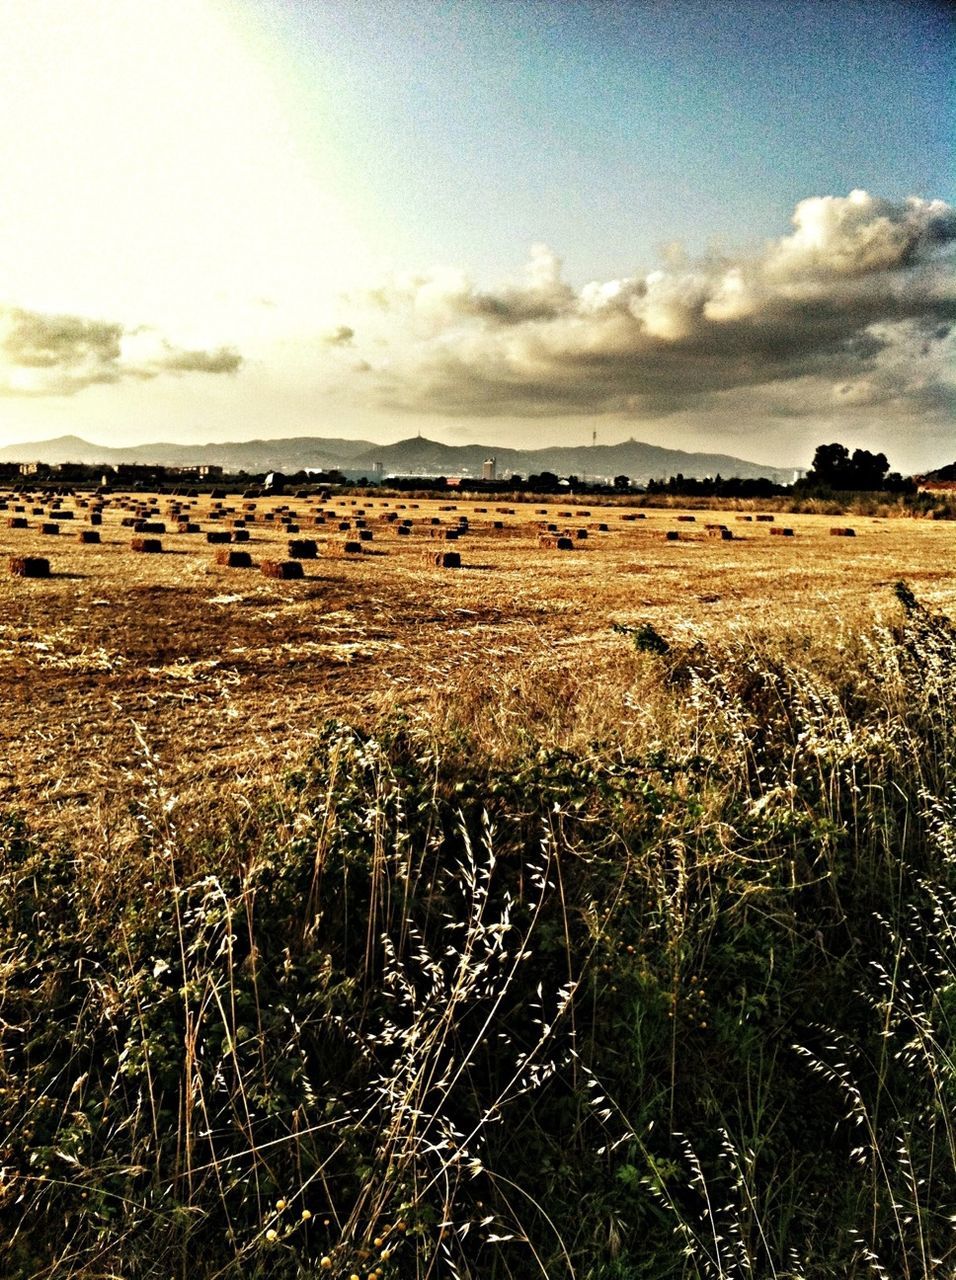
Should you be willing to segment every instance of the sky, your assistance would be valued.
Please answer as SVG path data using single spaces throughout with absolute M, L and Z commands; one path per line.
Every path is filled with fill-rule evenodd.
M 768 464 L 806 466 L 820 442 L 884 450 L 895 468 L 914 471 L 956 459 L 955 339 L 956 28 L 949 5 L 873 0 L 326 0 L 2 0 L 0 25 L 0 446 L 73 433 L 104 444 L 217 441 L 303 435 L 359 437 L 384 444 L 418 433 L 449 442 L 526 447 L 640 439 L 677 448 L 718 450 Z

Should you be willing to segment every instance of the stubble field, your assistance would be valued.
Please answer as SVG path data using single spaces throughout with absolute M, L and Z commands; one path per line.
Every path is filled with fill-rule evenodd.
M 0 1274 L 13 1280 L 531 1280 L 830 1280 L 956 1276 L 956 626 L 956 523 L 930 520 L 457 499 L 224 499 L 117 494 L 52 502 L 0 496 L 0 561 L 48 558 L 50 577 L 0 577 Z M 291 539 L 315 542 L 298 578 L 267 577 L 261 565 L 289 559 Z M 159 538 L 161 553 L 132 550 L 138 538 Z
M 885 610 L 894 583 L 903 578 L 927 605 L 950 612 L 956 600 L 956 527 L 946 522 L 721 511 L 636 508 L 542 501 L 494 506 L 486 500 L 300 499 L 221 500 L 113 493 L 104 502 L 97 546 L 77 540 L 99 504 L 95 498 L 25 501 L 10 494 L 0 520 L 0 697 L 3 703 L 0 803 L 46 825 L 115 827 L 136 789 L 147 752 L 162 764 L 166 784 L 184 808 L 203 804 L 209 787 L 280 772 L 303 755 L 330 716 L 367 726 L 398 708 L 440 723 L 454 707 L 487 735 L 501 735 L 503 718 L 537 720 L 540 733 L 560 741 L 622 724 L 628 720 L 620 628 L 648 623 L 672 641 L 804 634 L 809 642 L 857 630 Z M 261 562 L 288 559 L 290 538 L 314 540 L 317 558 L 302 560 L 302 580 L 264 578 Z M 238 528 L 252 568 L 222 567 L 206 532 Z M 5 572 L 10 556 L 46 556 L 52 576 L 32 581 Z M 130 550 L 136 536 L 160 537 L 160 555 Z M 445 549 L 459 553 L 462 568 L 437 568 L 434 557 Z M 136 518 L 164 524 L 165 532 L 136 534 Z M 540 544 L 550 535 L 571 537 L 570 551 Z M 341 553 L 364 525 L 361 555 Z M 854 537 L 832 535 L 836 527 L 853 527 Z M 18 515 L 29 527 L 8 527 Z M 50 521 L 60 533 L 39 532 Z

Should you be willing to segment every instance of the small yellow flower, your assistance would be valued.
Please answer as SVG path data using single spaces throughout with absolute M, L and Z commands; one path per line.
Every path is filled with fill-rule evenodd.
M 287 1206 L 287 1202 L 284 1198 L 280 1198 L 277 1202 L 276 1207 L 279 1212 L 283 1211 Z
M 266 1237 L 267 1241 L 272 1242 L 277 1239 L 277 1230 L 270 1228 L 266 1233 Z
M 310 1220 L 312 1216 L 311 1212 L 308 1208 L 304 1208 L 301 1212 L 301 1218 L 304 1222 Z
M 332 1265 L 332 1261 L 330 1257 L 326 1255 L 321 1258 L 320 1263 L 320 1267 L 323 1269 L 331 1269 Z

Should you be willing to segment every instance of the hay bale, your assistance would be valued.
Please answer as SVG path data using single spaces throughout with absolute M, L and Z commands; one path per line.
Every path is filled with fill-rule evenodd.
M 193 534 L 201 531 L 198 523 L 186 521 L 188 522 L 181 522 L 178 526 L 178 532 L 181 534 Z
M 492 521 L 492 528 L 499 530 L 504 529 L 505 525 L 503 521 L 499 520 Z
M 855 530 L 850 527 L 830 527 L 830 536 L 855 537 Z
M 91 526 L 101 526 L 103 518 L 101 513 L 97 511 L 93 511 L 89 516 L 89 522 Z
M 731 531 L 724 526 L 710 526 L 707 531 L 707 536 L 711 538 L 716 538 L 727 541 L 733 539 L 733 535 Z
M 148 553 L 161 553 L 163 549 L 161 540 L 154 538 L 149 538 L 137 537 L 132 539 L 130 549 L 135 552 Z
M 411 528 L 406 524 L 396 526 L 395 531 L 398 536 L 411 536 Z
M 251 536 L 249 530 L 243 528 L 233 530 L 231 538 L 234 543 L 248 542 Z
M 596 531 L 603 532 L 609 531 L 609 527 L 607 523 L 601 522 L 596 523 L 592 524 L 591 528 Z
M 9 571 L 12 576 L 31 578 L 45 578 L 50 576 L 50 565 L 47 559 L 39 557 L 26 557 L 14 556 L 9 559 Z
M 362 528 L 358 531 L 360 541 L 365 542 L 373 540 L 374 535 L 372 530 L 366 528 Z
M 579 528 L 575 531 L 575 535 L 576 539 L 581 540 L 585 540 L 589 537 L 588 530 Z
M 39 530 L 42 535 L 53 536 L 60 534 L 60 525 L 55 522 L 40 523 Z
M 20 516 L 15 516 L 7 519 L 6 523 L 8 528 L 15 529 L 24 529 L 29 527 L 29 523 L 26 517 Z
M 792 528 L 778 526 L 770 529 L 770 534 L 785 537 L 794 537 L 794 532 Z
M 676 517 L 677 521 L 683 523 L 687 523 L 696 522 L 696 517 L 692 515 L 680 515 Z
M 678 531 L 674 530 L 667 530 L 664 535 L 666 540 L 671 541 L 678 541 L 680 536 Z
M 212 530 L 206 532 L 206 542 L 210 544 L 218 544 L 231 542 L 231 534 L 225 530 Z
M 288 543 L 288 553 L 291 559 L 297 560 L 315 559 L 318 553 L 318 546 L 315 540 L 309 539 L 290 539 Z
M 166 532 L 166 526 L 164 522 L 158 521 L 138 520 L 133 523 L 134 532 L 138 533 L 161 534 Z
M 250 552 L 225 549 L 217 552 L 215 558 L 215 563 L 220 566 L 235 568 L 252 568 L 252 560 Z
M 571 538 L 564 536 L 543 535 L 539 537 L 539 546 L 546 549 L 567 550 L 571 550 L 574 544 Z
M 99 544 L 101 540 L 100 534 L 98 530 L 90 529 L 83 529 L 78 532 L 77 537 L 77 541 L 82 544 Z
M 361 542 L 356 540 L 346 540 L 332 548 L 335 554 L 342 556 L 362 555 L 363 551 Z
M 441 568 L 461 568 L 461 560 L 460 553 L 453 551 L 443 551 L 435 553 L 430 558 L 432 563 Z
M 261 564 L 261 571 L 265 577 L 284 580 L 299 579 L 304 578 L 304 571 L 301 562 L 297 560 L 281 561 L 264 560 Z
M 767 523 L 773 523 L 775 518 L 773 514 L 757 514 L 755 517 L 756 522 Z

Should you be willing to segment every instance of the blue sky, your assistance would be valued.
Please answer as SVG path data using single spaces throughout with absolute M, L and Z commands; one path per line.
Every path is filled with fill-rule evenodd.
M 395 254 L 468 263 L 476 272 L 493 273 L 537 239 L 556 245 L 573 279 L 616 273 L 627 267 L 650 266 L 659 245 L 677 238 L 697 252 L 716 239 L 733 244 L 779 234 L 798 199 L 861 187 L 889 198 L 953 195 L 953 153 L 952 32 L 943 6 L 866 3 L 535 3 L 407 0 L 388 4 L 288 4 L 277 6 L 277 34 L 291 54 L 305 94 L 323 103 L 326 85 L 334 82 L 336 102 L 317 111 L 317 146 L 326 128 L 355 145 L 364 163 L 352 179 L 369 210 L 392 209 Z
M 482 0 L 9 0 L 0 7 L 0 161 L 6 182 L 0 210 L 0 444 L 75 432 L 108 443 L 344 434 L 388 442 L 419 431 L 446 440 L 531 445 L 636 438 L 802 466 L 822 440 L 885 450 L 900 468 L 924 467 L 956 457 L 954 383 L 954 26 L 948 5 L 923 3 L 777 3 Z

